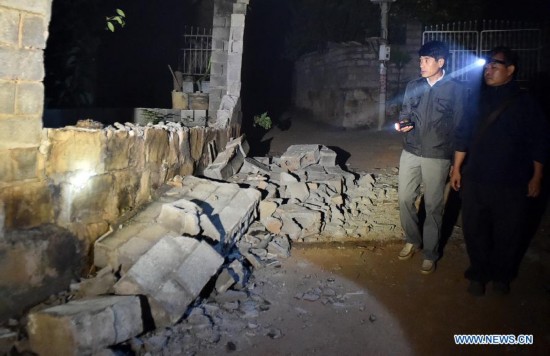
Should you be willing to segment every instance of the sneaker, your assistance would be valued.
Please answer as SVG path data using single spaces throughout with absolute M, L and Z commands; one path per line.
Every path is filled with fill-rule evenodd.
M 400 252 L 398 256 L 399 260 L 407 260 L 411 258 L 416 250 L 416 247 L 411 243 L 406 243 Z
M 510 290 L 510 286 L 509 283 L 505 282 L 493 282 L 493 292 L 498 295 L 505 295 L 509 294 Z
M 474 296 L 483 296 L 485 293 L 485 283 L 479 282 L 480 281 L 475 281 L 471 280 L 469 285 L 467 291 L 470 294 Z
M 420 270 L 422 274 L 429 274 L 435 271 L 435 261 L 424 259 L 422 263 L 421 268 Z

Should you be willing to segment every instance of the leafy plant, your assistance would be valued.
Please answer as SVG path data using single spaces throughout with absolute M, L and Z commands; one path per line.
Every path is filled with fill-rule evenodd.
M 123 10 L 117 8 L 116 11 L 117 15 L 111 16 L 107 16 L 106 19 L 107 29 L 112 32 L 114 32 L 117 24 L 122 28 L 125 26 L 125 18 L 126 16 Z
M 269 130 L 272 126 L 272 119 L 269 117 L 267 112 L 265 112 L 260 115 L 255 115 L 253 120 L 253 125 L 254 127 L 259 126 L 266 130 Z

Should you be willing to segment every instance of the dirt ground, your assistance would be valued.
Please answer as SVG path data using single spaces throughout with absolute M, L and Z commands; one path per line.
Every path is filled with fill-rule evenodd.
M 222 341 L 219 350 L 210 350 L 208 354 L 271 355 L 418 355 L 492 354 L 548 355 L 550 348 L 550 220 L 547 214 L 530 246 L 510 294 L 506 296 L 495 295 L 489 287 L 484 297 L 473 297 L 466 292 L 467 282 L 463 277 L 468 261 L 460 228 L 455 226 L 435 273 L 426 276 L 419 272 L 422 256 L 418 253 L 409 261 L 399 261 L 396 257 L 403 243 L 397 241 L 383 243 L 363 242 L 352 244 L 337 243 L 325 245 L 293 245 L 290 259 L 283 260 L 280 267 L 265 268 L 254 272 L 254 291 L 263 296 L 271 303 L 269 309 L 261 313 L 253 323 L 278 331 L 269 337 L 252 333 L 235 336 L 230 340 L 231 349 Z M 268 132 L 264 139 L 270 141 L 270 152 L 276 155 L 284 152 L 289 145 L 316 143 L 332 147 L 345 156 L 347 166 L 357 170 L 375 173 L 376 169 L 397 167 L 401 148 L 399 135 L 391 131 L 342 130 L 294 119 L 290 128 L 285 131 L 275 128 Z M 515 335 L 533 335 L 534 345 L 455 345 L 454 334 Z M 307 298 L 309 292 L 316 289 L 321 298 Z M 338 296 L 338 302 L 328 302 L 332 296 Z

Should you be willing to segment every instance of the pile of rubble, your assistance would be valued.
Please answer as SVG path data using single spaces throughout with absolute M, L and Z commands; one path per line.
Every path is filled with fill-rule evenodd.
M 230 142 L 203 174 L 208 178 L 176 177 L 161 197 L 140 211 L 129 221 L 99 239 L 94 247 L 94 265 L 99 269 L 95 277 L 73 284 L 70 298 L 63 296 L 63 303 L 47 308 L 38 308 L 28 315 L 29 348 L 41 355 L 72 355 L 110 353 L 113 345 L 128 347 L 138 354 L 156 349 L 161 344 L 166 346 L 166 333 L 175 334 L 177 329 L 188 330 L 178 337 L 193 338 L 199 343 L 217 343 L 220 328 L 215 326 L 221 310 L 234 313 L 226 317 L 249 320 L 269 306 L 269 302 L 252 292 L 248 283 L 253 270 L 269 266 L 278 266 L 280 259 L 289 257 L 292 242 L 327 241 L 346 239 L 389 239 L 400 235 L 396 228 L 398 219 L 395 171 L 379 175 L 352 173 L 336 165 L 336 152 L 322 145 L 291 146 L 280 158 L 248 158 L 246 141 L 241 138 Z M 320 290 L 304 292 L 299 298 L 332 298 L 326 301 L 338 302 L 337 298 Z M 265 334 L 276 339 L 278 330 L 266 330 Z M 254 329 L 252 321 L 241 327 Z

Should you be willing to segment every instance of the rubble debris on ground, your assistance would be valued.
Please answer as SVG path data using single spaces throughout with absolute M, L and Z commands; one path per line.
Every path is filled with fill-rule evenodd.
M 198 349 L 212 347 L 230 333 L 261 334 L 274 339 L 282 337 L 284 332 L 274 327 L 257 325 L 254 321 L 261 312 L 269 309 L 269 301 L 254 292 L 253 270 L 281 267 L 281 260 L 290 256 L 291 244 L 297 242 L 328 241 L 348 239 L 378 239 L 401 236 L 396 228 L 398 219 L 397 203 L 396 171 L 377 175 L 346 171 L 336 164 L 337 154 L 328 147 L 320 145 L 293 145 L 280 157 L 246 157 L 249 148 L 243 138 L 229 141 L 226 148 L 204 172 L 209 179 L 191 176 L 174 178 L 169 187 L 160 198 L 143 209 L 130 220 L 95 242 L 94 263 L 99 270 L 96 276 L 71 285 L 70 297 L 57 305 L 37 308 L 29 314 L 27 326 L 30 347 L 42 355 L 96 353 L 120 343 L 137 355 L 162 350 L 164 354 L 170 354 L 170 345 L 185 346 L 191 354 Z M 297 299 L 337 306 L 345 303 L 346 295 L 339 293 L 328 281 L 313 288 L 295 293 Z M 230 351 L 235 348 L 229 339 L 226 349 Z M 48 347 L 48 342 L 58 338 L 54 347 Z

